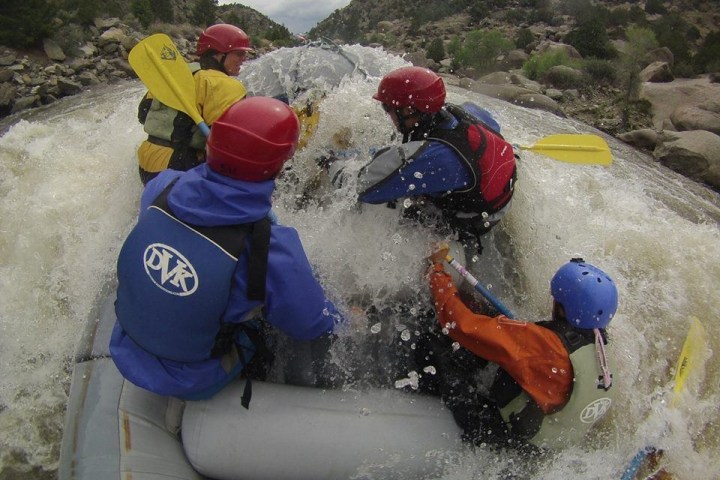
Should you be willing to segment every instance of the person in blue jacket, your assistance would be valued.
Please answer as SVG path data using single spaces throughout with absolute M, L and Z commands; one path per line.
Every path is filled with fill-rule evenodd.
M 388 73 L 381 81 L 373 98 L 379 101 L 397 129 L 403 136 L 401 145 L 384 148 L 376 153 L 372 160 L 360 173 L 359 182 L 360 188 L 359 201 L 372 204 L 393 203 L 402 198 L 412 198 L 415 204 L 404 213 L 458 234 L 460 241 L 481 251 L 480 237 L 497 224 L 510 208 L 516 177 L 515 155 L 512 145 L 505 141 L 499 132 L 499 126 L 488 112 L 472 103 L 466 103 L 461 106 L 445 103 L 446 91 L 442 78 L 430 70 L 419 67 L 404 67 Z
M 264 97 L 254 97 L 234 103 L 214 124 L 206 145 L 207 162 L 185 172 L 165 170 L 148 184 L 142 195 L 139 220 L 123 245 L 118 259 L 117 318 L 109 346 L 115 364 L 124 377 L 138 386 L 158 394 L 193 400 L 210 398 L 241 373 L 256 351 L 261 352 L 258 329 L 260 318 L 296 340 L 309 340 L 329 335 L 343 319 L 315 277 L 296 230 L 269 222 L 275 178 L 296 149 L 299 136 L 299 121 L 290 107 L 280 101 Z M 249 403 L 248 381 L 243 404 Z

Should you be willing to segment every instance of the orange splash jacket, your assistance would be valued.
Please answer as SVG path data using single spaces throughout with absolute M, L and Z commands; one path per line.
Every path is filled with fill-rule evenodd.
M 436 262 L 431 268 L 429 276 L 431 290 L 434 298 L 438 317 L 441 326 L 448 330 L 450 337 L 464 347 L 480 357 L 497 364 L 508 373 L 539 406 L 543 413 L 550 414 L 562 408 L 567 402 L 572 391 L 573 381 L 573 369 L 568 352 L 558 335 L 549 329 L 527 322 L 510 319 L 503 315 L 492 317 L 471 311 L 460 298 L 452 279 L 445 271 L 442 264 Z

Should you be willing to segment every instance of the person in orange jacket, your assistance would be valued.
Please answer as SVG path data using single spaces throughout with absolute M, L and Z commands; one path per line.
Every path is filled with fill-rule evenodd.
M 605 330 L 617 310 L 618 298 L 616 285 L 606 273 L 596 267 L 576 258 L 563 265 L 552 278 L 551 289 L 553 300 L 552 320 L 534 323 L 511 319 L 503 315 L 491 316 L 471 310 L 464 302 L 450 275 L 442 267 L 446 251 L 438 251 L 430 257 L 429 281 L 440 327 L 446 335 L 426 335 L 416 350 L 416 359 L 424 369 L 421 388 L 440 395 L 464 433 L 464 439 L 478 445 L 486 443 L 547 448 L 560 448 L 580 441 L 590 427 L 607 413 L 615 395 L 606 349 L 608 338 Z M 499 366 L 491 387 L 485 389 L 475 380 L 488 361 Z

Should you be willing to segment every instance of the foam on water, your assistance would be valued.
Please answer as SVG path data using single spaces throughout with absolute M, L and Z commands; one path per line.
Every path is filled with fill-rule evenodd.
M 57 459 L 74 350 L 90 310 L 108 276 L 113 272 L 119 245 L 134 217 L 140 190 L 133 146 L 137 144 L 141 131 L 135 117 L 137 102 L 143 91 L 133 84 L 106 89 L 93 96 L 69 100 L 15 124 L 0 139 L 0 182 L 2 233 L 0 240 L 0 289 L 2 293 L 0 308 L 0 362 L 3 380 L 0 392 L 0 477 L 25 472 L 28 478 L 37 478 L 47 471 L 52 478 Z

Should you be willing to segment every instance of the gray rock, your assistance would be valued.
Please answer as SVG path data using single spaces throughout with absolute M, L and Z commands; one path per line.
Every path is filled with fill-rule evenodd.
M 0 83 L 6 82 L 10 82 L 13 78 L 14 77 L 14 73 L 13 71 L 9 69 L 1 68 L 0 71 Z
M 674 110 L 670 117 L 674 127 L 677 131 L 700 130 L 707 130 L 720 136 L 720 114 L 713 110 L 713 105 L 706 109 L 702 106 L 686 105 L 681 105 Z M 717 110 L 717 104 L 715 104 L 715 110 Z
M 720 188 L 720 136 L 701 130 L 682 132 L 663 132 L 660 136 L 660 142 L 653 152 L 654 158 L 673 170 L 696 181 L 702 182 L 715 188 Z
M 641 129 L 619 134 L 618 138 L 626 143 L 639 148 L 651 151 L 656 148 L 658 141 L 658 133 L 652 129 Z
M 642 70 L 639 75 L 641 81 L 646 82 L 660 83 L 669 82 L 675 80 L 671 70 L 670 65 L 666 62 L 657 61 L 652 63 Z
M 61 47 L 53 40 L 49 38 L 43 39 L 43 48 L 48 58 L 54 61 L 62 62 L 67 58 Z
M 82 90 L 82 86 L 80 83 L 72 81 L 66 78 L 58 78 L 58 86 L 59 92 L 62 96 L 73 95 L 78 93 Z
M 12 65 L 16 62 L 17 58 L 15 54 L 11 53 L 6 54 L 0 55 L 0 66 L 8 66 Z
M 22 97 L 16 100 L 15 101 L 12 108 L 11 113 L 16 113 L 20 111 L 35 107 L 39 104 L 40 98 L 35 95 L 32 96 Z

